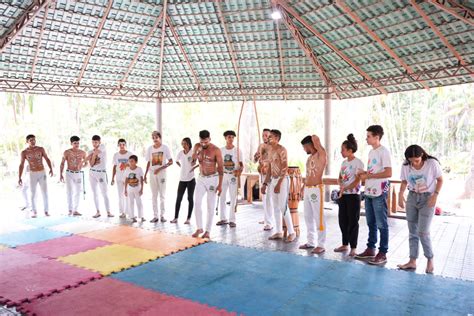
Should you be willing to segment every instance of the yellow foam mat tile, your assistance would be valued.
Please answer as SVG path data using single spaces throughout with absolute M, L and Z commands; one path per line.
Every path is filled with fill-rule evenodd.
M 84 252 L 59 258 L 60 261 L 82 268 L 84 268 L 101 273 L 104 276 L 112 273 L 121 271 L 128 268 L 140 265 L 163 256 L 161 253 L 144 249 L 123 245 L 115 244 L 98 248 Z

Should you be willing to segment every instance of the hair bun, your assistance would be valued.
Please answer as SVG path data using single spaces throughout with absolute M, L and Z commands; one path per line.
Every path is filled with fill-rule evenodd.
M 347 140 L 351 142 L 355 142 L 355 138 L 353 134 L 352 133 L 347 136 Z

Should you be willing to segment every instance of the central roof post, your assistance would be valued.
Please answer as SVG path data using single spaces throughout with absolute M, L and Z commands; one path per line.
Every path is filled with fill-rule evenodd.
M 156 100 L 156 130 L 160 132 L 161 135 L 163 135 L 162 130 L 162 101 L 161 97 L 158 97 Z
M 332 123 L 331 114 L 331 93 L 325 93 L 324 96 L 324 145 L 328 156 L 327 159 L 327 165 L 325 169 L 325 175 L 330 177 L 331 173 L 331 163 L 332 159 L 331 136 L 331 121 Z M 330 199 L 330 186 L 328 185 L 325 189 L 325 200 L 327 203 Z

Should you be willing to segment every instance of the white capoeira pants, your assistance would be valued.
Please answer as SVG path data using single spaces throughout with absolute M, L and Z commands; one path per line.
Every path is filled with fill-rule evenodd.
M 106 211 L 109 212 L 110 210 L 110 204 L 108 194 L 108 189 L 106 170 L 92 170 L 92 168 L 89 172 L 89 179 L 93 195 L 95 206 L 98 212 L 100 208 L 99 199 L 99 194 L 98 190 L 100 189 L 101 193 L 103 197 Z
M 304 188 L 304 213 L 305 221 L 307 229 L 307 244 L 313 246 L 317 245 L 315 243 L 316 229 L 318 234 L 317 247 L 324 247 L 326 239 L 326 223 L 324 215 L 323 195 L 323 185 L 316 186 L 310 186 Z
M 117 188 L 118 197 L 119 209 L 120 214 L 124 214 L 129 211 L 128 210 L 128 197 L 126 197 L 124 193 L 125 191 L 125 179 L 123 179 L 117 178 L 116 182 Z
M 267 191 L 271 198 L 273 205 L 275 219 L 276 225 L 276 233 L 283 233 L 282 218 L 284 218 L 289 234 L 293 234 L 295 233 L 290 212 L 288 208 L 289 182 L 288 177 L 285 177 L 281 183 L 280 189 L 280 193 L 275 193 L 274 189 L 278 182 L 278 178 L 272 178 L 270 183 L 267 188 Z
M 49 209 L 49 205 L 47 187 L 47 177 L 45 171 L 30 171 L 30 177 L 29 182 L 31 193 L 31 207 L 32 211 L 37 211 L 36 198 L 36 192 L 38 184 L 40 186 L 42 194 L 44 207 L 44 211 L 47 212 Z
M 143 218 L 143 206 L 140 194 L 140 187 L 133 188 L 129 186 L 128 185 L 127 191 L 128 195 L 129 209 L 129 214 L 132 218 L 135 217 L 134 206 L 136 202 L 138 213 L 138 217 Z
M 78 211 L 81 192 L 83 189 L 83 171 L 72 171 L 66 170 L 66 183 L 67 199 L 68 207 L 69 211 Z
M 30 174 L 28 171 L 25 175 L 21 188 L 21 192 L 25 203 L 24 207 L 29 208 L 30 208 L 31 204 L 31 195 L 29 194 L 30 186 Z
M 161 212 L 160 216 L 164 218 L 165 212 L 165 206 L 166 184 L 166 174 L 163 170 L 156 175 L 154 173 L 151 169 L 150 183 L 152 195 L 152 204 L 154 215 L 157 219 L 159 213 L 158 208 L 158 197 L 160 200 L 160 208 Z
M 236 219 L 235 213 L 235 209 L 237 201 L 237 186 L 238 188 L 237 178 L 232 174 L 224 173 L 223 177 L 222 188 L 222 192 L 220 198 L 220 220 L 227 220 L 227 212 L 226 205 L 227 195 L 227 191 L 229 191 L 230 201 L 229 217 L 229 221 L 235 223 Z
M 265 225 L 267 225 L 271 227 L 274 227 L 275 223 L 274 218 L 274 213 L 273 204 L 271 196 L 267 190 L 266 194 L 262 194 L 262 201 L 264 212 L 264 221 Z M 261 174 L 260 179 L 260 184 L 263 185 L 266 176 Z
M 207 195 L 207 219 L 206 224 L 205 231 L 210 232 L 213 223 L 213 219 L 216 202 L 216 197 L 217 193 L 216 191 L 219 181 L 218 175 L 216 174 L 211 176 L 200 176 L 197 178 L 194 198 L 195 204 L 195 215 L 196 219 L 197 229 L 203 229 L 202 206 L 202 201 L 206 193 Z

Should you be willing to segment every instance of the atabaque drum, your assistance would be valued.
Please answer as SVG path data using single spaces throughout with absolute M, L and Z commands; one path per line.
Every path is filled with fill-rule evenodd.
M 301 235 L 300 234 L 299 224 L 298 205 L 301 199 L 302 201 L 301 190 L 303 181 L 299 167 L 289 167 L 288 169 L 289 183 L 289 187 L 288 206 L 290 210 L 292 220 L 294 229 L 297 236 Z M 283 224 L 284 234 L 286 238 L 287 233 L 286 224 L 283 219 Z

